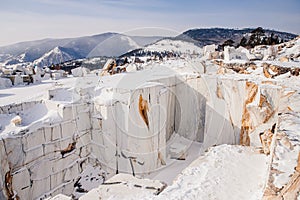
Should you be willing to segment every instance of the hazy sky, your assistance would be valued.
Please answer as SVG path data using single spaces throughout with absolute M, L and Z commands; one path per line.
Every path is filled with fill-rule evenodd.
M 300 35 L 300 0 L 149 0 L 145 1 L 139 0 L 31 0 L 0 0 L 0 46 L 14 43 L 22 41 L 33 40 L 45 38 L 52 38 L 73 37 L 97 34 L 105 32 L 117 32 L 131 34 L 176 35 L 179 33 L 191 28 L 212 27 L 224 27 L 235 28 L 256 27 L 260 26 L 273 29 L 292 32 Z M 157 27 L 157 29 L 149 29 L 149 27 Z

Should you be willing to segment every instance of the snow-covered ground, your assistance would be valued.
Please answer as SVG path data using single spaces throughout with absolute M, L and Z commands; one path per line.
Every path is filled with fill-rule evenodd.
M 180 172 L 183 170 L 191 163 L 197 158 L 200 156 L 201 143 L 188 141 L 190 142 L 186 143 L 185 144 L 188 149 L 189 150 L 185 151 L 186 157 L 185 155 L 185 160 L 181 160 L 168 158 L 166 161 L 166 166 L 153 172 L 149 175 L 145 176 L 153 180 L 158 180 L 168 184 L 169 185 L 171 185 Z
M 211 199 L 246 199 L 253 200 L 262 199 L 263 194 L 268 172 L 268 161 L 267 156 L 261 154 L 254 148 L 238 146 L 224 145 L 211 148 L 209 152 L 197 159 L 180 173 L 171 185 L 166 188 L 163 192 L 157 195 L 147 189 L 147 184 L 149 184 L 149 180 L 143 179 L 135 179 L 129 176 L 125 178 L 127 184 L 117 184 L 110 187 L 107 185 L 102 185 L 80 198 L 80 200 L 91 199 L 96 199 L 100 196 L 103 199 L 179 199 L 185 199 L 189 200 L 194 199 L 204 200 Z M 118 183 L 124 181 L 123 176 L 116 176 L 106 182 L 108 183 Z M 171 166 L 170 172 L 176 173 Z M 134 187 L 134 185 L 140 185 L 141 187 Z
M 0 106 L 16 103 L 24 102 L 28 101 L 41 100 L 47 98 L 48 92 L 51 89 L 57 88 L 68 87 L 68 88 L 73 87 L 76 82 L 75 78 L 71 77 L 70 78 L 66 78 L 58 80 L 46 80 L 41 84 L 37 84 L 25 86 L 20 86 L 9 88 L 1 89 L 0 92 Z
M 179 174 L 175 182 L 158 196 L 159 199 L 197 199 L 201 200 L 210 199 L 252 199 L 254 200 L 262 198 L 268 170 L 268 163 L 267 156 L 260 154 L 253 148 L 227 145 L 222 145 L 210 149 L 208 153 L 204 156 L 202 156 L 196 160 Z

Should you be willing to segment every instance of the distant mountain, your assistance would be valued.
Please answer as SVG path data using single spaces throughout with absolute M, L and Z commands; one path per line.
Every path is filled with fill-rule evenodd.
M 252 47 L 256 45 L 265 44 L 276 44 L 282 42 L 289 41 L 298 35 L 272 30 L 265 30 L 249 28 L 243 29 L 210 28 L 208 29 L 191 29 L 175 37 L 166 39 L 158 36 L 151 37 L 131 36 L 115 33 L 106 33 L 95 35 L 75 38 L 55 39 L 48 39 L 26 42 L 19 43 L 12 45 L 0 47 L 0 65 L 12 65 L 20 63 L 26 65 L 32 63 L 36 64 L 40 66 L 52 64 L 56 64 L 73 59 L 89 58 L 102 56 L 115 57 L 122 55 L 141 55 L 148 54 L 153 55 L 154 51 L 158 56 L 162 53 L 166 54 L 168 51 L 176 54 L 200 52 L 194 45 L 200 47 L 211 44 L 216 44 L 222 46 L 226 45 Z
M 87 56 L 88 57 L 95 57 L 100 55 L 103 56 L 118 56 L 124 53 L 134 49 L 135 49 L 143 47 L 141 46 L 130 37 L 129 36 L 121 35 L 116 35 L 114 36 L 109 38 L 98 44 Z
M 46 66 L 49 66 L 53 64 L 61 63 L 66 61 L 80 58 L 80 56 L 77 52 L 73 51 L 73 49 L 61 47 L 56 47 L 50 51 L 46 53 L 41 57 L 37 59 L 32 63 L 40 67 Z
M 25 55 L 23 59 L 20 61 L 25 62 L 31 62 L 39 58 L 47 52 L 56 47 L 57 46 L 63 46 L 70 42 L 72 40 L 70 39 L 45 39 L 43 40 L 31 41 L 27 42 L 23 42 L 15 44 L 2 47 L 0 47 L 0 54 L 5 55 L 9 55 L 11 60 L 13 58 L 18 58 L 23 55 Z M 0 62 L 4 62 L 5 60 L 4 59 L 0 57 Z
M 82 58 L 97 56 L 118 56 L 126 52 L 135 48 L 141 47 L 147 44 L 153 43 L 163 37 L 158 36 L 154 37 L 150 37 L 128 36 L 116 33 L 105 33 L 103 34 L 95 35 L 76 38 L 56 39 L 48 39 L 26 42 L 19 43 L 7 46 L 0 47 L 0 63 L 7 65 L 22 63 L 32 62 L 41 63 L 49 63 L 61 60 L 54 57 L 59 58 L 59 56 L 53 56 L 56 54 L 52 51 L 57 47 L 60 52 L 58 54 L 63 54 L 63 59 L 68 57 L 77 59 Z M 51 58 L 51 61 L 46 61 L 45 58 Z
M 242 38 L 250 34 L 256 29 L 253 28 L 237 29 L 215 28 L 206 28 L 202 29 L 193 29 L 186 31 L 175 38 L 180 39 L 182 39 L 188 41 L 195 42 L 198 46 L 203 46 L 211 44 L 216 44 L 220 45 L 222 44 L 227 40 L 231 40 L 236 43 L 240 42 Z M 277 35 L 279 39 L 281 39 L 283 42 L 288 41 L 296 37 L 297 35 L 290 33 L 289 33 L 266 29 L 264 31 L 266 35 L 266 36 L 270 36 L 273 32 L 273 35 Z

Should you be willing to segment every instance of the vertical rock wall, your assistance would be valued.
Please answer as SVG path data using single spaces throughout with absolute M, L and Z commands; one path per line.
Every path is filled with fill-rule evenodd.
M 91 133 L 92 127 L 90 121 L 90 111 L 88 106 L 83 104 L 76 105 L 62 106 L 60 111 L 63 116 L 63 121 L 42 127 L 35 130 L 30 130 L 15 135 L 11 135 L 1 139 L 0 151 L 1 153 L 1 195 L 9 199 L 36 199 L 44 197 L 48 195 L 53 195 L 61 193 L 72 195 L 74 184 L 78 175 L 83 171 L 86 164 L 91 163 L 96 164 L 89 158 L 90 153 Z
M 124 172 L 133 174 L 150 172 L 165 164 L 166 154 L 166 120 L 168 113 L 169 93 L 161 84 L 150 84 L 132 91 L 127 91 L 130 97 L 126 102 L 116 101 L 111 104 L 95 105 L 95 112 L 100 113 L 102 118 L 102 130 L 97 139 L 93 140 L 92 151 L 94 155 L 97 151 L 96 157 L 104 163 L 105 169 L 111 173 L 117 173 Z M 148 108 L 143 112 L 147 112 L 147 117 L 148 123 L 145 122 L 145 118 L 141 114 L 139 108 L 140 100 L 140 96 Z

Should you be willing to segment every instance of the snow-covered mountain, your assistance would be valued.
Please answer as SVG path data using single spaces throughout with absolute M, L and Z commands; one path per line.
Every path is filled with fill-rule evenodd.
M 60 47 L 55 47 L 55 48 L 46 53 L 41 57 L 33 62 L 33 64 L 41 67 L 44 66 L 49 66 L 53 64 L 61 63 L 66 61 L 75 59 L 81 56 L 79 55 L 71 49 Z
M 46 53 L 57 46 L 64 46 L 69 43 L 72 39 L 45 39 L 41 40 L 31 41 L 18 43 L 11 45 L 0 47 L 0 54 L 5 55 L 9 55 L 11 59 L 13 57 L 15 58 L 21 56 L 22 54 L 26 54 L 24 62 L 31 62 L 39 58 Z M 8 60 L 4 57 L 0 57 L 0 62 L 5 62 L 3 61 Z
M 6 65 L 29 62 L 32 62 L 36 60 L 42 60 L 46 57 L 48 57 L 48 53 L 56 47 L 61 47 L 66 49 L 62 50 L 64 51 L 68 48 L 67 53 L 72 52 L 72 57 L 73 55 L 75 59 L 96 56 L 103 56 L 107 55 L 112 56 L 118 56 L 128 51 L 138 47 L 153 43 L 163 37 L 157 36 L 144 37 L 138 36 L 128 36 L 116 33 L 104 33 L 101 34 L 76 38 L 56 39 L 48 39 L 26 42 L 19 43 L 7 46 L 0 47 L 0 62 Z M 52 63 L 49 60 L 48 63 Z
M 19 43 L 12 45 L 0 47 L 0 64 L 5 65 L 12 65 L 20 63 L 26 63 L 35 61 L 39 63 L 42 59 L 44 64 L 50 63 L 61 60 L 65 61 L 65 59 L 53 59 L 47 54 L 56 47 L 60 47 L 68 49 L 66 53 L 69 54 L 72 52 L 70 58 L 76 59 L 100 56 L 119 56 L 133 50 L 135 50 L 131 53 L 137 53 L 146 46 L 149 45 L 145 51 L 156 51 L 161 52 L 162 50 L 166 51 L 175 52 L 182 51 L 181 45 L 186 46 L 186 48 L 190 48 L 188 43 L 183 45 L 182 41 L 190 42 L 195 44 L 198 46 L 203 46 L 209 44 L 222 44 L 226 41 L 232 40 L 236 45 L 240 44 L 243 37 L 250 38 L 246 45 L 250 45 L 252 48 L 257 42 L 254 44 L 250 37 L 251 33 L 257 29 L 251 28 L 235 30 L 237 29 L 212 28 L 210 29 L 194 29 L 186 31 L 175 38 L 169 38 L 170 40 L 162 40 L 155 44 L 150 45 L 163 38 L 158 36 L 145 37 L 139 36 L 131 36 L 115 33 L 106 33 L 95 35 L 75 38 L 55 39 L 46 39 Z M 270 30 L 264 30 L 265 40 L 268 41 L 268 38 L 272 33 L 275 37 L 269 38 L 270 40 L 275 39 L 279 41 L 287 41 L 297 36 L 293 34 Z M 194 44 L 190 51 L 194 51 L 195 49 Z M 50 60 L 46 61 L 49 56 Z M 166 49 L 166 45 L 170 45 Z
M 58 46 L 71 50 L 75 59 L 82 58 L 100 56 L 119 56 L 131 50 L 142 48 L 147 45 L 152 44 L 161 39 L 163 37 L 155 36 L 148 37 L 136 36 L 131 36 L 115 33 L 105 33 L 96 35 L 75 38 L 55 39 L 46 39 L 27 42 L 23 42 L 7 46 L 0 47 L 0 64 L 5 65 L 11 65 L 21 63 L 32 62 L 36 60 L 42 60 L 48 55 L 44 55 Z M 178 36 L 170 39 L 174 40 L 182 40 L 194 43 L 198 46 L 202 46 L 210 44 L 221 44 L 230 39 L 238 45 L 243 37 L 248 37 L 255 29 L 251 28 L 241 29 L 240 30 L 219 28 L 211 28 L 209 29 L 194 29 L 186 31 Z M 287 41 L 296 37 L 295 34 L 288 33 L 270 30 L 264 30 L 267 37 L 272 34 L 278 37 L 280 41 Z M 160 48 L 159 45 L 163 48 L 163 42 L 160 41 L 154 48 Z M 176 43 L 172 48 L 173 52 L 177 50 Z M 248 41 L 249 45 L 252 41 Z M 52 63 L 49 61 L 45 63 Z

